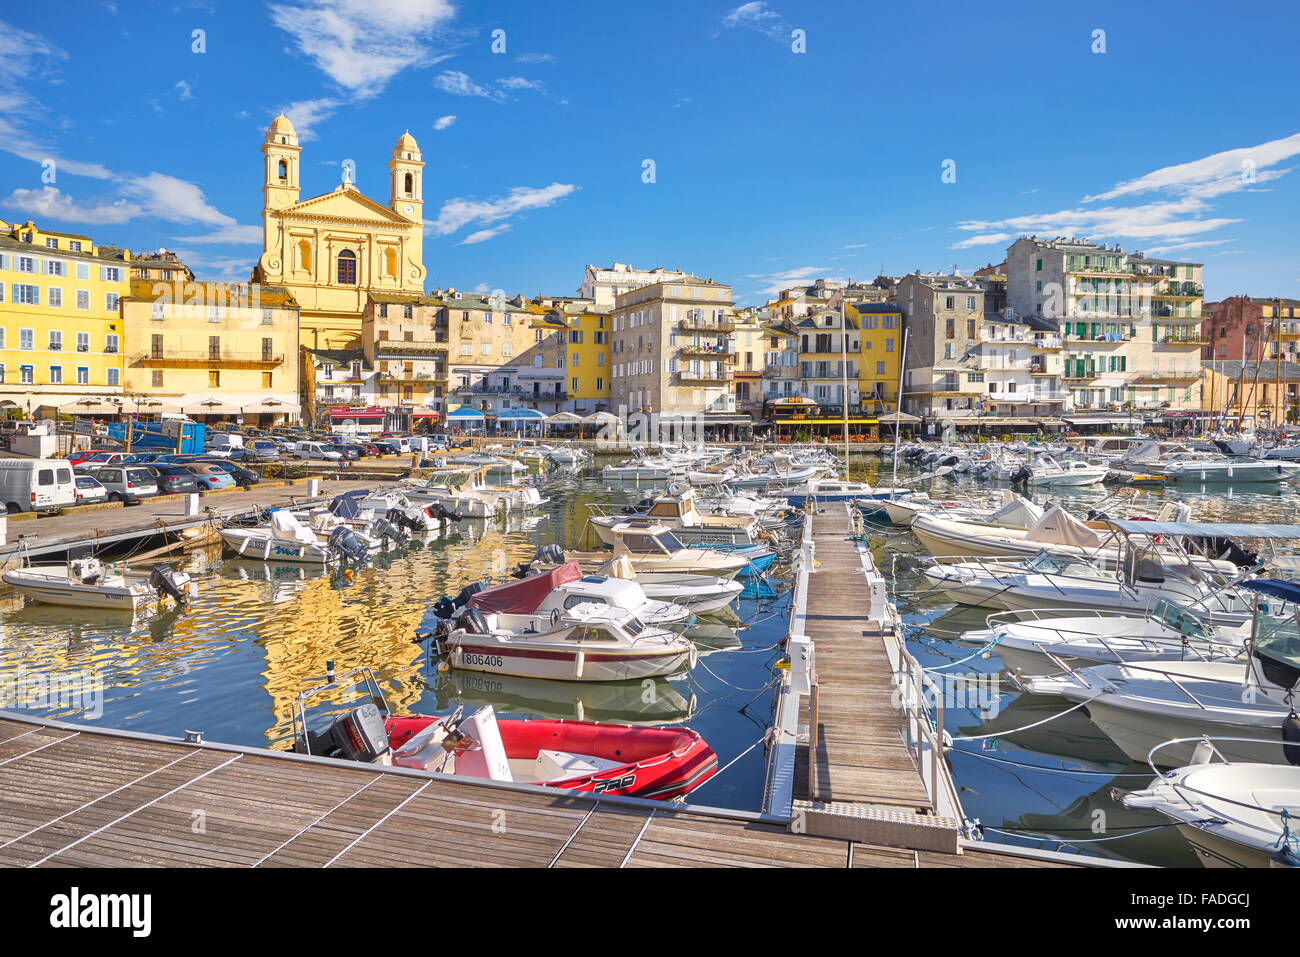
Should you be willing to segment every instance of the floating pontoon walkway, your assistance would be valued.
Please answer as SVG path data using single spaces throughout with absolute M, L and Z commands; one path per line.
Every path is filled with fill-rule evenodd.
M 740 866 L 895 867 L 1064 866 L 1074 862 L 1061 856 L 995 853 L 976 847 L 956 855 L 882 847 L 791 832 L 788 827 L 753 814 L 451 779 L 422 772 L 369 766 L 249 748 L 190 742 L 0 714 L 0 867 L 197 866 L 250 867 L 461 866 L 602 867 Z

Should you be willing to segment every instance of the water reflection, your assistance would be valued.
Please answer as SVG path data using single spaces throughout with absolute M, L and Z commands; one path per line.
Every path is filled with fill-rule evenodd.
M 691 723 L 727 762 L 753 743 L 770 713 L 769 684 L 777 652 L 768 650 L 783 636 L 787 590 L 760 586 L 721 614 L 700 618 L 701 647 L 708 649 L 709 670 L 631 686 L 549 682 L 458 672 L 440 674 L 414 635 L 432 628 L 431 602 L 485 577 L 502 579 L 546 542 L 576 548 L 584 537 L 588 501 L 617 509 L 633 500 L 627 490 L 606 488 L 596 474 L 567 471 L 543 478 L 548 505 L 537 515 L 454 523 L 354 571 L 220 558 L 220 553 L 194 553 L 184 565 L 197 579 L 200 592 L 188 610 L 137 620 L 68 608 L 28 604 L 12 593 L 0 598 L 0 679 L 26 671 L 66 682 L 93 676 L 102 694 L 102 712 L 60 702 L 21 705 L 35 714 L 171 735 L 201 729 L 209 741 L 288 747 L 297 695 L 333 661 L 340 671 L 369 666 L 395 710 L 436 714 L 490 702 L 507 714 L 636 723 Z M 763 752 L 759 747 L 710 784 L 702 800 L 753 810 L 762 798 Z M 350 704 L 343 697 L 322 697 L 325 712 Z

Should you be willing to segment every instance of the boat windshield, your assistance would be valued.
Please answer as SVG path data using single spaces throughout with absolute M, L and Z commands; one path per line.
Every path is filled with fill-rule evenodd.
M 1212 640 L 1214 636 L 1204 619 L 1188 608 L 1166 599 L 1157 599 L 1151 604 L 1150 615 L 1152 620 L 1186 637 L 1208 640 Z
M 682 550 L 684 547 L 680 540 L 674 535 L 668 532 L 664 532 L 656 536 L 657 541 L 668 551 L 671 552 Z
M 1255 653 L 1300 671 L 1300 621 L 1295 613 L 1295 606 L 1261 601 L 1257 607 L 1252 627 Z

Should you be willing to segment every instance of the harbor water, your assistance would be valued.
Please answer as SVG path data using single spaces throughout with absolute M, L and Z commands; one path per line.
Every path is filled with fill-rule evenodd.
M 700 617 L 688 630 L 702 652 L 694 671 L 668 679 L 625 683 L 560 682 L 439 669 L 416 634 L 432 630 L 434 600 L 484 578 L 501 581 L 545 544 L 591 548 L 586 522 L 588 502 L 617 510 L 644 497 L 646 488 L 604 486 L 597 470 L 545 472 L 538 480 L 547 504 L 532 516 L 454 523 L 445 533 L 347 572 L 308 566 L 222 558 L 219 552 L 192 554 L 183 566 L 196 576 L 199 592 L 190 608 L 132 621 L 129 615 L 27 603 L 12 591 L 0 600 L 0 708 L 111 728 L 168 735 L 200 730 L 208 741 L 284 749 L 292 745 L 294 700 L 332 661 L 339 672 L 364 665 L 372 669 L 393 712 L 441 715 L 490 703 L 502 715 L 688 726 L 700 732 L 729 768 L 692 793 L 691 801 L 757 811 L 763 798 L 764 748 L 757 746 L 771 720 L 773 675 L 788 617 L 789 587 L 778 574 L 751 584 L 729 610 Z

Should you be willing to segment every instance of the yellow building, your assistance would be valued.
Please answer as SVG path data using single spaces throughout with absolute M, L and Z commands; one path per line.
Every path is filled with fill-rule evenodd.
M 121 394 L 122 362 L 119 299 L 129 291 L 129 254 L 109 247 L 102 251 L 89 237 L 40 229 L 31 221 L 21 224 L 0 223 L 0 407 L 42 418 L 75 413 L 111 414 L 118 408 L 107 400 Z
M 845 307 L 849 318 L 856 319 L 859 329 L 858 384 L 859 409 L 868 416 L 898 411 L 898 389 L 902 343 L 902 310 L 895 303 L 862 303 Z
M 536 327 L 549 334 L 560 325 L 564 326 L 563 363 L 567 373 L 566 398 L 561 410 L 583 415 L 599 411 L 608 411 L 611 391 L 611 347 L 610 340 L 611 316 L 591 299 L 570 297 L 539 297 L 528 302 L 528 309 L 538 317 Z
M 733 338 L 736 357 L 734 368 L 733 390 L 737 412 L 756 419 L 761 417 L 763 401 L 764 335 L 762 324 L 752 308 L 736 311 Z
M 276 424 L 296 418 L 299 412 L 298 353 L 299 327 L 298 306 L 286 289 L 266 286 L 194 282 L 174 283 L 133 280 L 121 310 L 124 333 L 125 391 L 130 396 L 146 396 L 164 403 L 153 410 L 181 412 L 199 421 L 239 419 L 248 424 Z
M 426 271 L 423 263 L 422 176 L 423 163 L 418 145 L 408 131 L 399 138 L 390 158 L 390 199 L 386 206 L 361 194 L 345 168 L 343 182 L 330 192 L 300 200 L 300 152 L 297 134 L 289 120 L 280 114 L 268 128 L 262 148 L 264 156 L 264 251 L 253 273 L 253 282 L 286 289 L 299 305 L 302 345 L 311 348 L 339 349 L 360 347 L 362 317 L 369 293 L 422 295 Z

